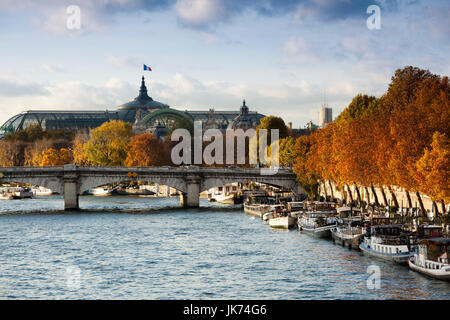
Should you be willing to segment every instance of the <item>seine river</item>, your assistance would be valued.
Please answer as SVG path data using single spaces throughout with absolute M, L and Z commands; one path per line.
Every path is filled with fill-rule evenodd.
M 450 283 L 430 279 L 411 271 L 406 267 L 371 259 L 333 244 L 329 241 L 314 239 L 295 230 L 287 232 L 272 230 L 258 218 L 244 214 L 241 208 L 213 205 L 201 200 L 202 208 L 194 210 L 178 209 L 178 198 L 81 197 L 80 205 L 85 211 L 78 213 L 62 213 L 63 201 L 61 196 L 28 200 L 0 201 L 0 299 L 450 299 Z M 371 264 L 380 267 L 380 288 L 367 287 L 369 275 L 366 271 Z

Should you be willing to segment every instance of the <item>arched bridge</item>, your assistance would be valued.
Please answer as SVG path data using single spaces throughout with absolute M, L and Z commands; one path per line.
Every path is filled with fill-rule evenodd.
M 64 195 L 65 205 L 65 210 L 79 210 L 79 195 L 92 188 L 110 183 L 130 180 L 130 172 L 134 175 L 136 180 L 149 181 L 172 187 L 182 192 L 181 204 L 186 207 L 199 207 L 199 193 L 210 188 L 234 182 L 257 182 L 289 189 L 298 194 L 304 192 L 297 184 L 296 177 L 291 169 L 280 169 L 267 173 L 267 169 L 230 167 L 224 168 L 216 168 L 192 166 L 167 167 L 81 167 L 73 165 L 66 165 L 59 167 L 6 167 L 0 168 L 0 182 L 19 182 L 42 186 Z

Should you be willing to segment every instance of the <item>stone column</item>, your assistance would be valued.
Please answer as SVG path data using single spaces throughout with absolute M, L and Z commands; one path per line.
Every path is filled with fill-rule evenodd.
M 64 183 L 64 193 L 65 211 L 74 211 L 79 210 L 78 182 L 78 178 L 76 170 L 76 166 L 70 164 L 64 166 L 64 175 L 63 179 Z
M 181 196 L 181 200 L 182 204 L 183 207 L 194 208 L 195 208 L 199 207 L 200 189 L 201 179 L 197 176 L 187 176 L 186 181 L 187 192 Z

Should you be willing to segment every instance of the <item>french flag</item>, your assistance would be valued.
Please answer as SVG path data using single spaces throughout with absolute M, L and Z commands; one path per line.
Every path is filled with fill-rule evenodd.
M 146 71 L 152 71 L 152 69 L 148 66 L 144 64 L 143 67 L 145 72 Z

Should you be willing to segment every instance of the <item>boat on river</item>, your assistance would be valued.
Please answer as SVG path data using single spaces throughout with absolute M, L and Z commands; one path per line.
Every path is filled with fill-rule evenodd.
M 265 214 L 271 211 L 272 207 L 271 205 L 274 201 L 274 198 L 268 197 L 267 193 L 255 192 L 251 193 L 246 195 L 246 198 L 243 205 L 245 213 L 257 216 L 262 219 Z
M 13 200 L 14 198 L 12 194 L 13 193 L 1 192 L 0 193 L 0 200 Z
M 296 219 L 288 214 L 287 215 L 278 217 L 274 217 L 270 219 L 269 220 L 269 226 L 273 228 L 289 229 L 294 228 L 296 223 Z
M 8 187 L 6 188 L 1 188 L 0 193 L 0 199 L 2 200 L 23 199 L 29 199 L 33 197 L 33 194 L 29 188 L 15 187 Z
M 362 238 L 365 233 L 364 225 L 364 221 L 359 218 L 350 219 L 345 221 L 342 225 L 337 226 L 331 230 L 332 239 L 335 244 L 344 246 L 354 250 L 359 251 L 359 246 Z
M 40 187 L 35 187 L 31 189 L 31 193 L 32 192 L 34 196 L 51 196 L 53 193 L 51 189 L 46 188 L 39 186 Z
M 96 187 L 98 188 L 89 189 L 89 190 L 85 192 L 85 194 L 97 196 L 110 196 L 113 192 L 114 189 L 113 188 L 101 187 Z
M 232 193 L 227 194 L 225 193 L 221 193 L 217 195 L 210 199 L 214 199 L 215 202 L 218 202 L 224 204 L 229 204 L 234 205 L 235 203 L 235 195 Z
M 398 224 L 396 225 L 376 225 L 367 228 L 364 238 L 359 247 L 363 254 L 377 258 L 394 262 L 401 264 L 406 264 L 412 253 L 409 247 L 408 237 L 403 234 L 403 225 Z
M 302 215 L 305 211 L 303 206 L 303 202 L 293 202 L 293 201 L 287 203 L 287 209 L 290 214 L 290 216 L 296 218 Z
M 331 239 L 331 231 L 337 224 L 341 222 L 340 218 L 335 217 L 336 213 L 336 209 L 335 208 L 336 204 L 332 202 L 304 202 L 304 206 L 308 211 L 304 212 L 301 216 L 298 216 L 297 221 L 298 229 L 301 231 L 318 238 L 324 238 Z
M 315 237 L 322 238 L 331 239 L 331 230 L 336 227 L 338 222 L 338 218 L 327 215 L 321 212 L 309 212 L 297 218 L 297 222 L 299 230 Z
M 349 207 L 343 207 L 337 208 L 338 217 L 343 221 L 331 230 L 332 241 L 336 244 L 341 245 L 350 249 L 359 251 L 359 245 L 362 237 L 365 233 L 364 222 L 364 218 L 361 214 L 361 209 L 357 208 Z
M 110 194 L 114 195 L 131 196 L 148 196 L 155 195 L 155 192 L 151 191 L 144 187 L 124 187 L 122 188 L 116 188 L 112 189 Z
M 411 269 L 415 271 L 431 277 L 446 281 L 450 281 L 450 266 L 449 262 L 450 248 L 450 239 L 446 238 L 430 238 L 421 240 L 412 256 L 408 259 L 408 264 Z

